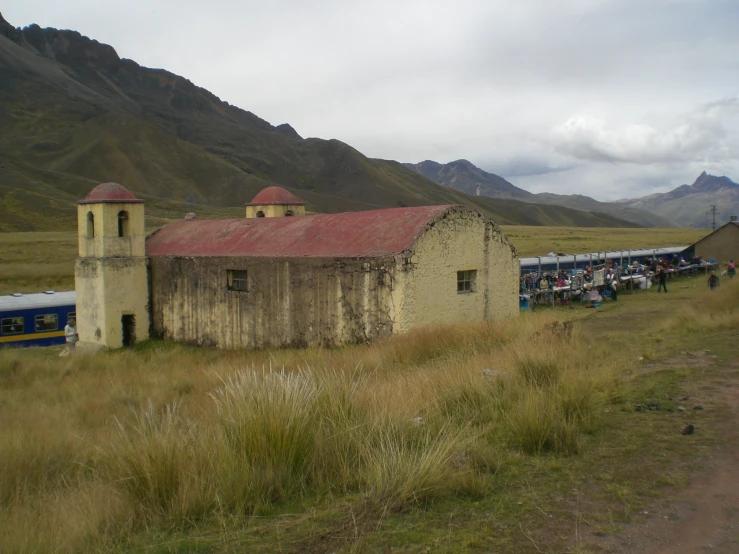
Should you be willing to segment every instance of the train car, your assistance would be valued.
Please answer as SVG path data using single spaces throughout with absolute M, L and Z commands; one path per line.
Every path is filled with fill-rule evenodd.
M 681 246 L 663 248 L 591 253 L 586 253 L 574 255 L 552 256 L 547 256 L 532 258 L 520 258 L 521 274 L 536 272 L 549 272 L 562 270 L 583 269 L 591 265 L 600 265 L 608 261 L 616 262 L 620 265 L 630 264 L 636 261 L 644 264 L 649 258 L 657 259 L 671 257 L 676 254 L 680 254 L 688 247 Z
M 70 316 L 76 317 L 76 291 L 61 292 L 47 291 L 43 293 L 31 294 L 14 293 L 10 295 L 0 296 L 0 347 L 12 346 L 14 347 L 43 346 L 65 343 L 64 328 Z

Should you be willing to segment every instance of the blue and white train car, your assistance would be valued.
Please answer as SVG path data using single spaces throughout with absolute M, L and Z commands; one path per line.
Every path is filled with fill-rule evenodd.
M 636 261 L 644 264 L 649 258 L 658 259 L 680 254 L 688 247 L 684 246 L 650 249 L 642 249 L 608 252 L 586 253 L 574 255 L 554 256 L 546 256 L 520 259 L 521 274 L 536 272 L 550 272 L 562 270 L 583 269 L 591 265 L 599 265 L 611 261 L 621 265 L 630 264 Z
M 45 346 L 65 343 L 64 328 L 70 316 L 76 317 L 76 291 L 61 292 L 47 291 L 43 293 L 31 294 L 23 294 L 17 293 L 0 297 L 0 347 L 7 346 L 23 347 L 30 346 Z

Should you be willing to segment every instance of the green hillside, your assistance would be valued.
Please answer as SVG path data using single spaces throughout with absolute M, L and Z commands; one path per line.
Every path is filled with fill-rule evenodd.
M 42 29 L 36 25 L 16 30 L 0 18 L 0 128 L 0 196 L 8 214 L 0 223 L 0 231 L 73 229 L 76 203 L 98 182 L 119 181 L 146 200 L 151 226 L 194 210 L 202 217 L 242 214 L 242 207 L 261 189 L 274 183 L 286 187 L 306 202 L 309 211 L 332 212 L 415 205 L 459 203 L 475 206 L 500 223 L 535 225 L 570 225 L 604 227 L 634 226 L 618 218 L 560 207 L 544 207 L 515 201 L 472 197 L 437 184 L 399 163 L 368 158 L 339 140 L 303 139 L 288 125 L 273 126 L 253 114 L 222 101 L 186 79 L 163 70 L 142 67 L 130 60 L 120 59 L 113 48 L 68 30 Z

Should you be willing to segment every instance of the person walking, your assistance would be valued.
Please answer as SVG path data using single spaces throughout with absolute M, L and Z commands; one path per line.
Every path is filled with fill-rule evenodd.
M 665 293 L 669 292 L 668 291 L 666 285 L 667 276 L 667 272 L 664 266 L 660 265 L 658 268 L 657 276 L 658 282 L 658 294 L 664 288 Z
M 736 269 L 735 264 L 733 259 L 731 259 L 728 264 L 727 267 L 727 272 L 730 279 L 734 278 L 736 274 Z
M 708 279 L 708 284 L 709 288 L 711 291 L 715 290 L 719 285 L 720 287 L 720 281 L 718 276 L 717 276 L 715 271 L 712 271 L 711 274 Z
M 78 333 L 76 327 L 76 322 L 74 318 L 69 318 L 64 330 L 66 341 L 66 347 L 61 355 L 66 356 L 70 355 L 75 351 L 76 343 L 78 340 Z

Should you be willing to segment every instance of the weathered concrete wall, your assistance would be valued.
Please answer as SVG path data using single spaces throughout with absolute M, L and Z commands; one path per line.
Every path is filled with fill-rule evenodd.
M 78 205 L 78 235 L 79 257 L 112 257 L 145 256 L 144 203 L 98 203 Z M 128 212 L 128 236 L 118 237 L 118 214 L 122 211 Z M 88 237 L 88 213 L 92 213 L 94 220 L 94 237 Z
M 451 323 L 504 317 L 518 314 L 519 265 L 516 251 L 491 220 L 476 212 L 465 208 L 455 208 L 433 223 L 416 243 L 409 261 L 405 264 L 404 281 L 398 330 L 404 330 L 423 325 L 439 323 Z M 457 293 L 457 271 L 477 270 L 475 292 Z
M 285 217 L 288 211 L 294 216 L 305 216 L 305 205 L 252 205 L 250 206 L 246 206 L 246 218 L 256 218 L 259 211 L 263 212 L 265 217 Z
M 346 343 L 364 342 L 392 334 L 397 314 L 393 303 L 397 260 L 391 258 L 371 260 L 307 258 L 239 258 L 204 257 L 195 258 L 151 257 L 151 274 L 153 334 L 159 337 L 227 348 L 319 345 L 334 346 Z M 248 291 L 230 291 L 227 287 L 227 270 L 247 270 Z
M 714 258 L 720 262 L 725 263 L 732 259 L 739 262 L 739 226 L 733 223 L 724 226 L 695 245 L 695 254 L 705 259 Z
M 89 344 L 117 349 L 123 345 L 122 315 L 133 315 L 135 319 L 136 340 L 148 339 L 150 323 L 149 314 L 146 257 L 97 258 L 81 257 L 77 259 L 75 275 L 77 326 L 81 345 Z

